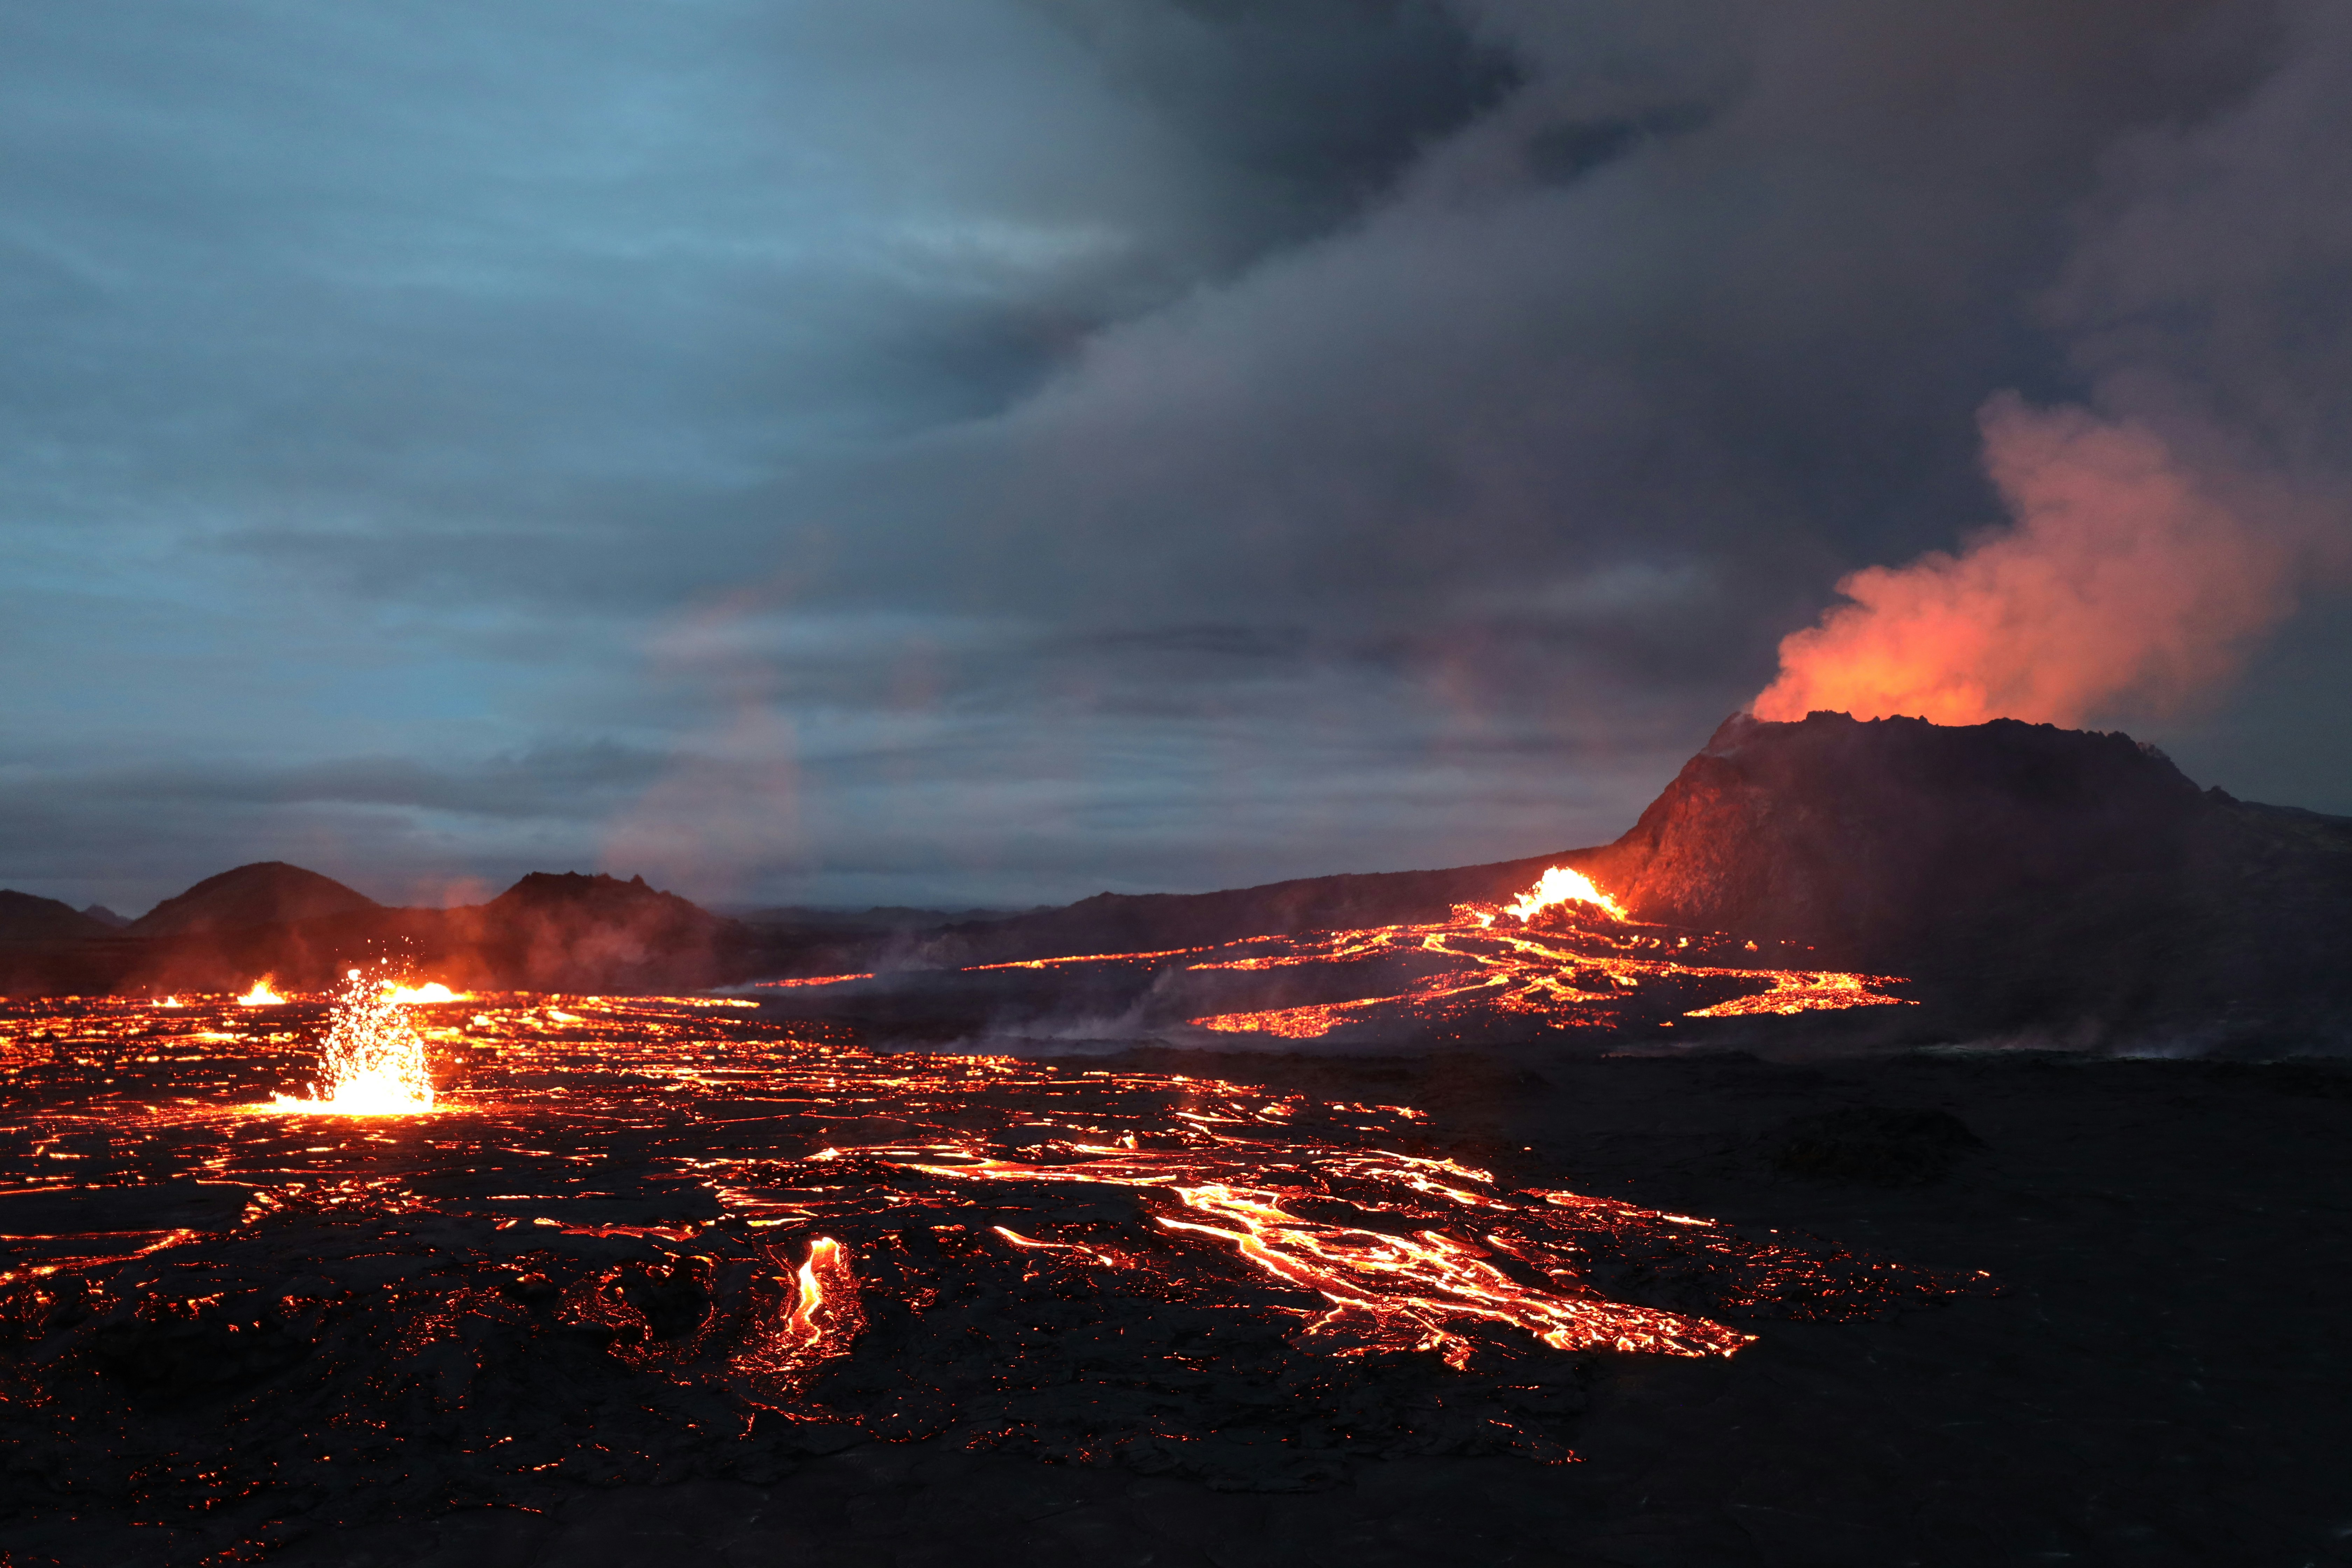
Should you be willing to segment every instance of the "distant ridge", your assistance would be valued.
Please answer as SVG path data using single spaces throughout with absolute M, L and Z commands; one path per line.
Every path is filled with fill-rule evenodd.
M 128 924 L 127 933 L 138 937 L 177 936 L 292 922 L 383 908 L 376 901 L 331 879 L 282 861 L 247 864 L 203 880 Z
M 607 874 L 532 872 L 525 875 L 483 907 L 487 910 L 504 912 L 526 910 L 637 914 L 655 911 L 668 919 L 690 924 L 717 924 L 720 919 L 678 895 L 651 889 L 641 875 L 624 880 Z
M 63 902 L 10 889 L 0 889 L 0 942 L 15 943 L 47 943 L 81 941 L 115 935 L 113 929 Z
M 281 862 L 264 861 L 206 879 L 120 931 L 56 900 L 0 892 L 0 994 L 79 994 L 238 990 L 268 974 L 284 989 L 321 990 L 353 964 L 385 963 L 462 988 L 664 992 L 703 987 L 772 971 L 812 944 L 805 934 L 762 934 L 636 879 L 572 873 L 530 873 L 487 903 L 449 908 L 388 908 L 327 877 Z

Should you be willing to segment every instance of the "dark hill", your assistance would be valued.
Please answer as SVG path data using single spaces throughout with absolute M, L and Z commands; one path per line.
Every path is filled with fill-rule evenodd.
M 352 964 L 383 964 L 465 989 L 520 989 L 618 993 L 696 989 L 802 965 L 833 936 L 761 930 L 711 914 L 680 897 L 605 875 L 532 873 L 486 904 L 444 909 L 384 908 L 331 879 L 277 862 L 242 868 L 199 884 L 125 931 L 114 931 L 58 902 L 14 893 L 0 894 L 0 994 L 74 994 L 240 991 L 266 974 L 286 990 L 329 988 Z
M 142 938 L 173 937 L 291 922 L 382 908 L 375 901 L 327 877 L 281 861 L 248 864 L 203 880 L 176 897 L 165 900 L 126 927 L 129 934 Z
M 127 989 L 237 990 L 265 973 L 297 989 L 324 988 L 351 964 L 383 963 L 464 989 L 519 989 L 615 993 L 690 989 L 749 976 L 774 964 L 748 929 L 710 914 L 680 897 L 607 876 L 532 873 L 486 904 L 446 909 L 386 909 L 371 904 L 302 919 L 150 940 L 120 983 Z
M 113 936 L 113 929 L 63 902 L 10 889 L 0 889 L 0 942 L 19 943 L 69 942 Z
M 105 905 L 94 903 L 83 908 L 79 912 L 112 930 L 121 930 L 130 926 L 130 918 L 120 914 Z
M 682 897 L 651 889 L 640 876 L 625 881 L 605 875 L 530 873 L 478 910 L 450 912 L 464 920 L 479 963 L 508 984 L 531 989 L 629 990 L 700 987 L 740 975 L 742 953 L 753 944 L 750 929 L 705 910 Z
M 1908 960 L 1936 938 L 1971 929 L 1990 914 L 2015 917 L 2020 900 L 2108 906 L 2127 893 L 2169 906 L 2210 891 L 2189 885 L 2196 838 L 2231 807 L 2201 792 L 2160 752 L 2117 733 L 2091 733 L 2005 721 L 1958 728 L 1899 718 L 1862 722 L 1822 711 L 1799 723 L 1766 723 L 1740 714 L 1727 721 L 1622 837 L 1582 862 L 1643 920 L 1797 939 L 1863 961 Z
M 507 918 L 528 913 L 609 921 L 646 921 L 700 931 L 724 923 L 723 920 L 679 896 L 652 889 L 640 875 L 625 881 L 606 874 L 530 872 L 483 908 Z
M 2276 1022 L 2331 1031 L 2352 995 L 2352 820 L 2241 802 L 2218 790 L 2200 791 L 2160 752 L 2126 737 L 2002 721 L 1964 728 L 1816 712 L 1797 724 L 1730 719 L 1621 840 L 1576 860 L 1642 919 L 1808 942 L 1835 963 L 1914 973 L 1932 982 L 1958 1016 L 1979 1026 L 2132 1023 L 2232 1032 Z

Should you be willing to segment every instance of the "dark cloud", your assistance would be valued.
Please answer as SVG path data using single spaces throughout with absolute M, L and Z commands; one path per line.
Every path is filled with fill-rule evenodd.
M 1232 227 L 1230 243 L 1236 260 L 1327 230 L 1383 194 L 1427 147 L 1494 107 L 1523 80 L 1516 54 L 1471 32 L 1461 16 L 1430 0 L 1033 0 L 1096 52 L 1115 83 L 1164 121 L 1219 172 L 1218 206 Z
M 1981 467 L 1976 413 L 1999 392 L 2152 423 L 2291 515 L 2315 561 L 2306 610 L 2237 695 L 2158 728 L 2201 778 L 2343 810 L 2340 721 L 2311 711 L 2347 656 L 2324 565 L 2342 530 L 2352 352 L 2347 30 L 2336 8 L 2301 0 L 1998 0 L 1895 7 L 1855 0 L 895 0 L 881 5 L 203 2 L 127 14 L 38 7 L 10 16 L 0 91 L 0 652 L 23 671 L 0 714 L 0 794 L 14 804 L 0 882 L 137 906 L 236 858 L 305 857 L 373 891 L 546 864 L 645 870 L 713 896 L 1006 901 L 1511 856 L 1613 835 L 1856 567 L 1950 546 L 2000 514 Z

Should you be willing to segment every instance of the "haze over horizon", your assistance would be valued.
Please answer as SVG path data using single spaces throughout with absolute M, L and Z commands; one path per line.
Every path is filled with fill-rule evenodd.
M 882 5 L 195 2 L 169 7 L 0 9 L 0 563 L 10 692 L 0 710 L 0 885 L 132 913 L 241 861 L 289 859 L 394 903 L 488 896 L 531 869 L 632 873 L 708 903 L 999 905 L 1499 859 L 1614 838 L 1727 712 L 1822 695 L 2126 729 L 2238 796 L 2352 813 L 2352 9 L 2312 0 L 1787 5 L 1768 0 L 886 0 Z

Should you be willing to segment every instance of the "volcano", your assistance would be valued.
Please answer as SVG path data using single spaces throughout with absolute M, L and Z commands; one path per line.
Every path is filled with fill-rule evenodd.
M 968 972 L 1077 957 L 1158 959 L 1143 976 L 1164 986 L 1168 970 L 1209 947 L 1262 938 L 1433 930 L 1465 903 L 1501 904 L 1552 867 L 1574 868 L 1616 896 L 1633 920 L 1682 944 L 1743 945 L 1777 968 L 1903 974 L 1921 1008 L 1876 1019 L 1915 1042 L 1994 1031 L 2039 1030 L 2077 1040 L 2162 1034 L 2211 1046 L 2334 1038 L 2352 992 L 2340 955 L 2352 933 L 2352 819 L 2241 801 L 2192 783 L 2160 751 L 2125 736 L 1999 721 L 1969 727 L 1818 712 L 1797 723 L 1730 718 L 1622 837 L 1611 844 L 1475 867 L 1303 879 L 1202 895 L 1100 895 L 1059 910 L 943 929 L 915 947 L 919 964 Z M 1140 992 L 1097 985 L 1087 1005 L 1115 1014 Z
M 2170 1023 L 2231 1036 L 2327 1033 L 2352 993 L 2341 955 L 2352 932 L 2352 819 L 2238 801 L 2219 789 L 2200 790 L 2160 751 L 2119 733 L 2092 733 L 2004 721 L 1962 727 L 1818 712 L 1797 723 L 1728 720 L 1622 838 L 1570 859 L 1612 888 L 1646 919 L 1804 943 L 1832 963 L 1896 969 L 1930 986 L 1957 1022 L 1983 1028 L 2089 1019 L 2130 1027 Z

